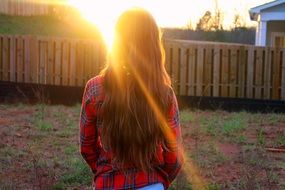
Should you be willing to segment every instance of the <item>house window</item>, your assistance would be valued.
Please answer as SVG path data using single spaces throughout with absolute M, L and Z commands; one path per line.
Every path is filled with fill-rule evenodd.
M 285 33 L 279 32 L 273 32 L 271 35 L 271 46 L 281 48 L 285 48 Z

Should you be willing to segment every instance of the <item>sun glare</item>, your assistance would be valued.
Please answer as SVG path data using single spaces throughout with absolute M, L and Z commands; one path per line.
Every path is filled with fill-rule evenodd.
M 133 0 L 133 2 L 125 0 L 120 1 L 108 0 L 101 1 L 95 0 L 87 0 L 83 1 L 73 0 L 69 0 L 69 4 L 74 7 L 78 9 L 83 17 L 92 23 L 97 26 L 101 33 L 108 48 L 109 50 L 111 46 L 114 36 L 113 32 L 114 26 L 119 15 L 126 9 L 134 6 L 136 5 Z
M 90 0 L 81 1 L 75 0 L 69 0 L 69 4 L 74 7 L 78 9 L 83 17 L 87 20 L 95 25 L 100 31 L 108 48 L 109 48 L 112 41 L 112 26 L 113 22 L 114 21 L 110 20 L 110 17 L 106 18 L 107 17 L 102 14 L 104 9 L 105 11 L 106 9 L 107 3 L 106 5 L 104 0 L 99 3 L 98 1 Z M 109 12 L 108 10 L 109 14 L 112 14 Z

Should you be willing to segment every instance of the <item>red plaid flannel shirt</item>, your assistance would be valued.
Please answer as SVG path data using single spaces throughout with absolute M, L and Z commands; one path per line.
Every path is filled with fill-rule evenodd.
M 113 166 L 111 162 L 111 153 L 105 151 L 102 147 L 99 128 L 102 127 L 102 119 L 100 116 L 100 108 L 104 99 L 103 81 L 105 77 L 101 76 L 97 76 L 88 81 L 85 88 L 82 103 L 80 122 L 80 151 L 83 157 L 86 161 L 94 174 L 93 184 L 96 190 L 127 189 L 136 189 L 145 186 L 157 183 L 162 183 L 166 190 L 177 175 L 181 167 L 181 160 L 178 155 L 178 151 L 171 151 L 160 147 L 157 154 L 159 159 L 159 163 L 152 172 L 147 173 L 139 170 L 136 168 L 128 168 L 123 172 L 116 169 Z M 174 95 L 167 117 L 169 126 L 176 138 L 178 143 L 181 142 L 181 131 L 179 123 L 179 114 L 177 102 L 175 95 Z

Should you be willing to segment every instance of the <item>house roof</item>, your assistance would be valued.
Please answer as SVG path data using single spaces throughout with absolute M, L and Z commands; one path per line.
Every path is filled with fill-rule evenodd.
M 266 9 L 279 5 L 285 3 L 285 0 L 277 0 L 267 3 L 265 3 L 265 4 L 254 7 L 249 10 L 250 18 L 252 20 L 257 21 L 258 19 L 258 14 L 259 16 L 261 12 Z

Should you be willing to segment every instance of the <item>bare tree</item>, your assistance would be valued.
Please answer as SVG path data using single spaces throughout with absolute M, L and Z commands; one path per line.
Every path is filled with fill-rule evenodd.
M 223 17 L 221 9 L 220 9 L 218 4 L 218 0 L 214 0 L 215 8 L 215 14 L 212 19 L 212 22 L 211 29 L 216 31 L 219 30 L 223 30 Z
M 237 13 L 237 14 L 234 15 L 233 25 L 234 29 L 241 28 L 241 27 L 245 27 L 246 25 L 245 24 L 244 17 L 243 19 L 241 15 Z
M 191 30 L 195 29 L 194 28 L 193 25 L 192 20 L 189 20 L 186 25 L 186 29 Z
M 214 16 L 210 11 L 206 11 L 204 15 L 200 18 L 198 24 L 197 22 L 196 28 L 197 30 L 212 31 L 216 31 L 223 30 L 223 15 L 221 9 L 220 9 L 218 4 L 218 0 L 214 0 L 215 8 Z
M 196 30 L 202 30 L 207 31 L 211 30 L 211 23 L 212 15 L 210 11 L 206 11 L 204 15 L 199 19 L 199 21 L 196 26 Z

